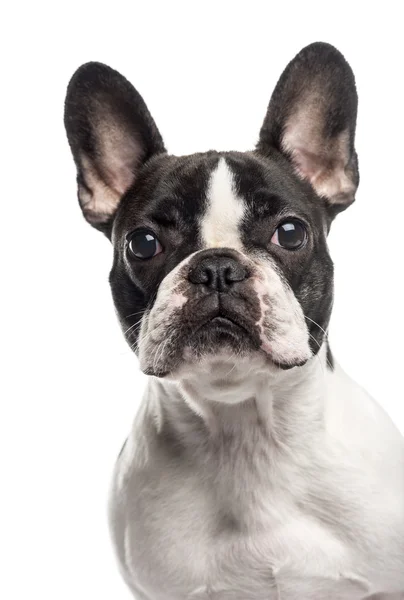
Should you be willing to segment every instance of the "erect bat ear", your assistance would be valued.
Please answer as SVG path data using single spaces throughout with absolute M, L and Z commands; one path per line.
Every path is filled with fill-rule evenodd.
M 257 149 L 260 153 L 267 155 L 275 148 L 284 154 L 292 163 L 297 174 L 310 183 L 319 196 L 323 196 L 334 213 L 343 210 L 353 202 L 359 181 L 358 164 L 354 144 L 357 110 L 357 94 L 353 72 L 341 53 L 331 45 L 323 43 L 315 43 L 306 47 L 290 62 L 281 76 L 272 95 L 261 131 Z
M 113 219 L 121 197 L 133 184 L 142 165 L 155 154 L 165 152 L 162 138 L 142 98 L 132 85 L 116 71 L 101 63 L 92 62 L 83 65 L 74 74 L 69 84 L 65 104 L 65 126 L 69 142 L 77 169 L 78 197 L 84 216 L 93 226 L 109 235 Z

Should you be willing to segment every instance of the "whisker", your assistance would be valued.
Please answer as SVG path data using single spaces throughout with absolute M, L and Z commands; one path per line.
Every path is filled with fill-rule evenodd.
M 127 335 L 129 332 L 130 331 L 136 327 L 141 321 L 141 319 L 140 319 L 133 324 L 125 331 L 124 330 L 124 335 Z
M 125 316 L 125 319 L 129 318 L 133 316 L 139 315 L 140 314 L 144 314 L 146 312 L 147 308 L 146 308 L 142 310 Z
M 235 359 L 234 364 L 230 370 L 230 371 L 223 377 L 228 378 L 233 371 L 236 367 L 236 361 Z M 235 358 L 236 360 L 237 358 L 237 353 Z
M 323 376 L 325 376 L 325 372 L 323 363 L 322 362 L 318 353 L 315 354 L 317 355 L 315 355 L 320 364 L 323 374 Z M 322 346 L 313 335 L 309 333 L 309 335 L 318 346 L 320 350 Z
M 310 321 L 315 325 L 325 334 L 326 338 L 328 338 L 328 331 L 326 331 L 316 322 L 310 318 L 305 315 L 304 316 L 305 318 Z M 332 365 L 328 359 L 327 357 L 326 362 L 326 363 L 332 370 Z M 314 340 L 320 348 L 322 348 L 321 347 L 317 340 L 310 334 L 309 334 Z
M 304 317 L 315 325 L 323 332 L 325 336 L 328 336 L 327 330 L 326 332 L 317 322 L 310 318 L 305 315 L 304 316 Z
M 319 350 L 322 346 L 314 336 L 310 333 L 309 334 L 310 338 L 316 343 L 319 348 Z
M 144 343 L 152 334 L 153 333 L 153 329 L 149 331 L 141 336 L 139 335 L 138 339 L 130 346 L 132 350 L 133 350 L 135 347 L 137 351 L 139 348 L 140 343 Z M 137 344 L 137 349 L 136 347 Z

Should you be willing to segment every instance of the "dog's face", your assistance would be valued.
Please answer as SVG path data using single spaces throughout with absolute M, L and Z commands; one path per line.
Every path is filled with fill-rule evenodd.
M 79 198 L 86 220 L 109 236 L 114 246 L 114 261 L 110 279 L 115 305 L 128 343 L 138 353 L 142 370 L 154 376 L 180 378 L 185 371 L 207 361 L 230 356 L 241 362 L 255 357 L 261 368 L 289 368 L 303 364 L 321 348 L 330 317 L 333 294 L 333 269 L 325 241 L 334 215 L 352 203 L 359 179 L 354 144 L 357 101 L 353 72 L 340 53 L 328 44 L 314 44 L 301 51 L 282 74 L 271 100 L 255 152 L 210 152 L 181 157 L 167 155 L 161 136 L 141 97 L 123 77 L 106 66 L 93 62 L 78 69 L 69 86 L 66 102 L 65 124 L 78 172 Z
M 312 323 L 317 321 L 324 330 L 327 326 L 332 298 L 332 266 L 326 248 L 327 215 L 313 196 L 281 162 L 262 158 L 256 154 L 212 153 L 179 158 L 162 155 L 154 159 L 134 190 L 127 195 L 118 209 L 112 233 L 115 249 L 115 260 L 111 275 L 112 292 L 128 341 L 133 344 L 135 335 L 132 325 L 139 322 L 139 353 L 142 370 L 155 375 L 165 375 L 190 362 L 200 361 L 205 355 L 264 353 L 273 363 L 286 367 L 304 363 L 319 347 L 322 331 Z

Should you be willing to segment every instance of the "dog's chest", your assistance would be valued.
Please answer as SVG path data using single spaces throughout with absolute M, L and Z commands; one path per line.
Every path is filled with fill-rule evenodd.
M 298 508 L 285 499 L 269 496 L 266 505 L 254 507 L 260 516 L 255 520 L 254 529 L 243 530 L 230 507 L 235 506 L 223 497 L 214 501 L 199 489 L 195 478 L 190 478 L 180 487 L 171 486 L 171 492 L 164 491 L 164 480 L 158 494 L 145 490 L 140 501 L 136 503 L 137 519 L 130 518 L 133 507 L 126 513 L 124 529 L 125 568 L 134 585 L 146 592 L 146 598 L 152 600 L 278 600 L 325 599 L 358 600 L 365 596 L 367 587 L 355 570 L 355 559 L 346 546 L 322 524 L 307 513 L 303 507 Z M 175 474 L 171 473 L 171 480 L 175 482 Z
M 192 525 L 188 530 L 180 530 L 181 524 L 171 520 L 172 531 L 166 531 L 147 548 L 143 545 L 140 554 L 135 531 L 127 532 L 127 558 L 130 556 L 132 576 L 147 593 L 151 600 L 180 600 L 184 599 L 209 600 L 279 600 L 300 600 L 304 597 L 313 600 L 358 600 L 366 596 L 367 584 L 352 570 L 354 562 L 340 542 L 320 527 L 302 517 L 278 529 L 257 532 L 253 535 L 224 535 L 211 539 L 208 533 Z

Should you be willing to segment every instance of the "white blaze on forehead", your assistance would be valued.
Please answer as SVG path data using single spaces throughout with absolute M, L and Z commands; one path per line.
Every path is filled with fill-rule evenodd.
M 207 199 L 207 209 L 202 219 L 201 226 L 201 233 L 203 242 L 206 247 L 228 247 L 236 249 L 241 249 L 242 245 L 240 237 L 240 224 L 245 212 L 245 206 L 242 200 L 236 195 L 233 176 L 224 158 L 220 158 L 217 168 L 212 173 L 208 188 Z

